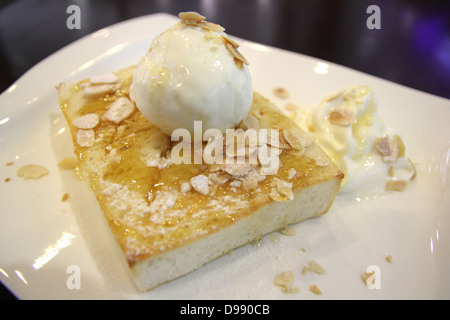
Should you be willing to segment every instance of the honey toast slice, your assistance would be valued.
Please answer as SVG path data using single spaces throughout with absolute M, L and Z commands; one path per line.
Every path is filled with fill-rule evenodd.
M 269 101 L 255 92 L 248 118 L 241 122 L 240 129 L 276 129 L 279 135 L 279 145 L 274 146 L 279 156 L 279 168 L 275 171 L 264 167 L 261 163 L 175 164 L 171 157 L 171 153 L 177 144 L 155 126 L 146 120 L 136 107 L 129 93 L 134 66 L 114 72 L 76 82 L 65 82 L 57 86 L 61 109 L 66 119 L 72 135 L 75 154 L 79 161 L 81 169 L 96 196 L 107 222 L 129 265 L 133 279 L 140 290 L 145 291 L 190 272 L 233 249 L 269 233 L 305 219 L 320 216 L 328 211 L 339 189 L 343 175 L 314 141 L 312 137 L 302 131 Z

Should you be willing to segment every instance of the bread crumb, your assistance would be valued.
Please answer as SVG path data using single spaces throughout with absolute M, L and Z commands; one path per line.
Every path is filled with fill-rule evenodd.
M 293 287 L 294 277 L 294 272 L 292 271 L 286 271 L 277 275 L 274 280 L 274 284 L 279 287 L 281 288 L 282 292 L 287 293 L 295 293 L 299 292 L 299 288 L 297 286 Z
M 308 271 L 308 267 L 306 266 L 305 265 L 302 269 L 301 273 L 303 274 L 301 275 L 305 275 Z
M 48 174 L 49 173 L 47 169 L 42 166 L 34 164 L 31 164 L 23 166 L 16 172 L 19 177 L 23 177 L 25 179 L 38 179 Z
M 408 183 L 409 182 L 405 180 L 389 179 L 386 183 L 385 189 L 388 191 L 402 191 L 407 187 Z
M 66 157 L 58 163 L 59 168 L 63 170 L 70 170 L 76 168 L 76 167 L 78 164 L 78 159 L 74 157 Z
M 285 88 L 279 87 L 275 87 L 273 90 L 273 92 L 276 96 L 280 98 L 285 99 L 289 98 L 290 94 L 289 93 Z
M 285 228 L 280 231 L 283 235 L 285 235 L 292 236 L 296 234 L 296 233 L 295 229 L 291 228 Z
M 15 162 L 6 162 L 6 166 L 12 166 L 14 163 Z
M 390 263 L 391 263 L 393 258 L 391 257 L 393 256 L 389 255 L 385 257 L 385 260 Z
M 4 179 L 4 182 L 9 182 L 11 179 L 8 177 Z
M 289 111 L 293 112 L 298 111 L 299 107 L 292 103 L 289 103 L 285 105 L 285 109 L 288 111 Z
M 69 194 L 68 193 L 64 193 L 61 199 L 62 202 L 64 202 L 68 200 L 69 196 Z
M 309 290 L 317 295 L 321 295 L 322 293 L 322 292 L 315 283 L 313 286 L 312 284 L 309 288 Z

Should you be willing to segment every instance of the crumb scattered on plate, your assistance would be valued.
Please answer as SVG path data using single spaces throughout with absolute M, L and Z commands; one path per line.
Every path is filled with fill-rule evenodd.
M 307 272 L 305 271 L 310 271 L 318 274 L 322 274 L 326 273 L 326 269 L 316 261 L 314 260 L 313 260 L 309 262 L 307 267 L 304 267 L 302 271 L 303 274 Z
M 18 169 L 17 174 L 19 177 L 23 177 L 25 179 L 38 179 L 48 174 L 49 173 L 47 169 L 42 166 L 34 164 L 28 164 L 30 165 L 25 165 Z
M 283 292 L 288 293 L 295 293 L 299 292 L 299 288 L 297 286 L 293 287 L 294 277 L 294 272 L 292 271 L 286 271 L 277 275 L 274 280 L 274 284 L 279 287 L 280 287 Z
M 369 272 L 371 273 L 365 272 L 362 274 L 362 278 L 365 283 L 367 287 L 370 287 L 374 285 L 375 283 L 375 272 Z
M 321 295 L 322 293 L 322 292 L 315 283 L 313 286 L 312 284 L 309 288 L 309 290 L 317 295 Z
M 68 193 L 64 193 L 61 199 L 62 202 L 64 202 L 68 200 L 69 196 L 69 194 Z
M 74 157 L 65 157 L 63 160 L 58 163 L 59 168 L 65 170 L 70 170 L 76 168 L 76 167 L 78 164 L 78 159 Z
M 275 87 L 273 90 L 274 94 L 278 97 L 284 99 L 286 99 L 290 97 L 288 90 L 284 89 L 286 88 L 279 87 Z

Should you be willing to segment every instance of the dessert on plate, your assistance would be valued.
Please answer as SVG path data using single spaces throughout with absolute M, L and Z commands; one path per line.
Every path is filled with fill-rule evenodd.
M 226 35 L 221 26 L 205 21 L 205 17 L 193 12 L 180 13 L 181 21 L 157 37 L 137 65 L 75 82 L 66 82 L 58 85 L 60 106 L 71 131 L 75 154 L 79 160 L 80 166 L 102 209 L 104 216 L 122 251 L 138 288 L 145 291 L 192 271 L 237 247 L 294 223 L 326 213 L 332 204 L 340 187 L 343 174 L 314 140 L 314 136 L 302 130 L 267 99 L 253 91 L 247 61 L 238 50 L 238 44 Z
M 317 104 L 298 112 L 293 117 L 297 124 L 306 131 L 315 135 L 316 141 L 345 175 L 339 192 L 344 196 L 355 196 L 359 198 L 370 198 L 384 193 L 388 191 L 403 191 L 416 175 L 415 166 L 408 156 L 405 144 L 399 134 L 393 129 L 385 124 L 377 112 L 377 103 L 372 87 L 361 85 L 343 88 L 331 93 Z

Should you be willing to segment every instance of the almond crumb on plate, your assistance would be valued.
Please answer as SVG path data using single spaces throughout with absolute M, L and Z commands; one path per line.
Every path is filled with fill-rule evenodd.
M 286 271 L 277 275 L 274 280 L 274 284 L 279 287 L 280 287 L 283 292 L 288 293 L 295 293 L 299 292 L 299 288 L 297 286 L 293 287 L 294 277 L 294 272 L 292 271 Z
M 62 197 L 61 196 L 61 201 L 64 202 L 68 200 L 69 196 L 69 194 L 68 193 L 64 193 Z
M 276 96 L 280 98 L 285 99 L 289 98 L 290 94 L 289 93 L 285 88 L 279 87 L 275 87 L 273 90 L 273 92 Z
M 285 235 L 292 236 L 296 234 L 296 233 L 295 229 L 291 228 L 285 228 L 280 231 L 283 235 Z
M 326 273 L 326 269 L 324 267 L 314 260 L 313 260 L 309 262 L 307 268 L 308 268 L 307 270 L 318 274 L 322 274 Z
M 66 157 L 58 163 L 59 168 L 63 170 L 70 170 L 76 168 L 79 162 L 77 158 L 73 157 Z
M 309 288 L 309 290 L 317 295 L 321 295 L 322 293 L 322 292 L 315 283 L 313 286 L 312 284 Z
M 371 273 L 365 272 L 362 274 L 362 278 L 365 283 L 367 287 L 372 287 L 375 283 L 375 272 L 369 272 Z
M 23 166 L 16 172 L 19 177 L 23 177 L 25 179 L 38 179 L 48 174 L 49 173 L 47 169 L 42 166 L 34 164 L 31 164 Z

